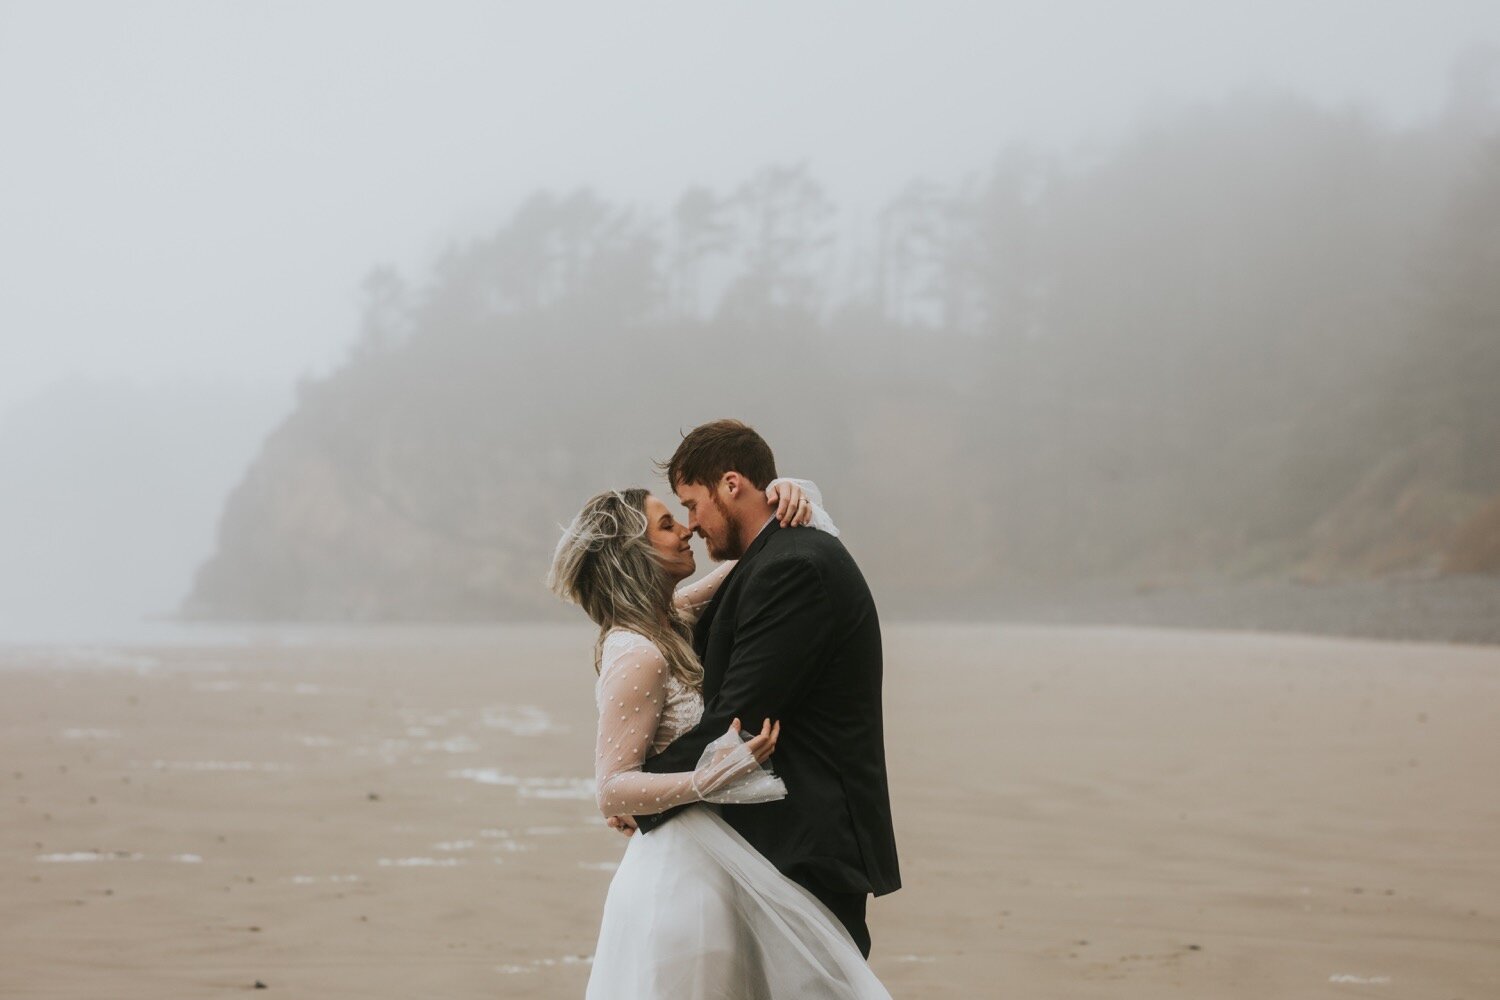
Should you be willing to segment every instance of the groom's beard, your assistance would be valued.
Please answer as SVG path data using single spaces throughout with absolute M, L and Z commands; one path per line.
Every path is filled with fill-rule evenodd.
M 716 545 L 713 539 L 705 536 L 710 556 L 717 561 L 724 561 L 738 559 L 744 554 L 740 541 L 741 535 L 739 518 L 723 502 L 715 492 L 710 498 L 721 517 L 725 527 L 725 537 L 720 540 L 723 545 Z

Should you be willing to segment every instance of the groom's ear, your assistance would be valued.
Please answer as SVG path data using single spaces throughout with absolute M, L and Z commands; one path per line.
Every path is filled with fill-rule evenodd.
M 746 487 L 746 481 L 739 473 L 731 471 L 724 474 L 720 482 L 725 485 L 731 498 L 737 497 L 740 491 Z

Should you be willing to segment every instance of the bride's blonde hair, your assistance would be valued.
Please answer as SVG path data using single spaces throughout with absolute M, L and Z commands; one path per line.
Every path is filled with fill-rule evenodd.
M 646 489 L 635 488 L 601 493 L 590 499 L 565 530 L 556 548 L 546 584 L 559 598 L 578 604 L 600 629 L 593 654 L 596 673 L 600 670 L 604 640 L 611 628 L 626 628 L 648 637 L 663 654 L 672 673 L 691 687 L 701 690 L 703 669 L 691 647 L 691 627 L 672 601 L 672 584 L 647 536 L 649 523 L 645 510 Z

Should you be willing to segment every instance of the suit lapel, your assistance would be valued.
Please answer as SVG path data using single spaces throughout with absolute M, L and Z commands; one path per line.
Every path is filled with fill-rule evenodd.
M 702 662 L 705 657 L 708 635 L 713 620 L 724 594 L 724 588 L 736 572 L 732 570 L 709 604 L 699 616 L 694 626 L 693 637 L 694 651 Z

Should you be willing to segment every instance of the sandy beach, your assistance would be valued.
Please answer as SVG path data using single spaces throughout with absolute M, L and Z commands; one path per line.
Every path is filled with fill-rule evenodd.
M 898 998 L 1414 997 L 1471 1000 L 1500 996 L 1500 648 L 1238 633 L 1108 628 L 933 624 L 887 626 L 887 733 L 904 889 L 871 903 L 874 967 Z M 0 647 L 3 832 L 0 863 L 0 996 L 191 999 L 266 987 L 268 997 L 581 997 L 604 894 L 625 840 L 604 827 L 591 802 L 592 638 L 584 627 L 262 631 L 243 643 Z

